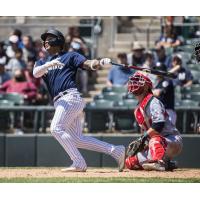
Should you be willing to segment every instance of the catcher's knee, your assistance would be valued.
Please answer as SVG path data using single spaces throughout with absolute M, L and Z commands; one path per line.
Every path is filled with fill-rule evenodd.
M 131 170 L 142 169 L 141 165 L 139 163 L 137 156 L 130 156 L 126 158 L 125 163 L 126 168 L 130 169 Z
M 165 138 L 161 137 L 163 136 L 157 135 L 155 136 L 154 136 L 150 139 L 149 144 L 149 148 L 152 158 L 152 160 L 162 160 L 165 154 L 167 145 Z

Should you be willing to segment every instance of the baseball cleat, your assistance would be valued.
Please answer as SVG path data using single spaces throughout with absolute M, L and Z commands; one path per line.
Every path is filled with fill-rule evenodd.
M 165 167 L 164 163 L 158 162 L 153 162 L 151 163 L 146 163 L 142 164 L 143 169 L 145 170 L 152 171 L 152 170 L 159 171 L 165 171 L 166 170 Z
M 173 171 L 173 170 L 178 168 L 178 162 L 176 161 L 168 160 L 170 161 L 166 162 L 166 166 L 165 167 L 166 171 Z
M 121 155 L 118 160 L 118 168 L 119 166 L 118 171 L 121 172 L 122 172 L 124 168 L 125 164 L 125 154 L 126 156 L 125 147 L 124 146 L 120 146 L 120 147 L 122 150 L 120 151 L 122 151 Z
M 69 167 L 61 169 L 61 172 L 86 172 L 86 169 L 84 169 L 76 167 Z

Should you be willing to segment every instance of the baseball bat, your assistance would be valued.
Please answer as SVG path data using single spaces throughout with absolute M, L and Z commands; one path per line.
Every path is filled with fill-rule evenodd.
M 132 66 L 123 64 L 119 64 L 114 62 L 111 62 L 112 65 L 114 65 L 122 67 L 126 67 L 132 69 L 143 71 L 149 73 L 162 76 L 168 77 L 173 79 L 177 78 L 177 75 L 174 74 L 166 71 L 157 70 L 155 69 L 151 69 L 144 67 Z

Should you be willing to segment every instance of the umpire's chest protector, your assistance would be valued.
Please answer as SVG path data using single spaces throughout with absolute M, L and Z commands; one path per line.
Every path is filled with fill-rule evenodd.
M 136 108 L 134 112 L 135 118 L 139 125 L 143 130 L 148 130 L 150 128 L 152 121 L 150 117 L 145 114 L 145 109 L 148 104 L 149 104 L 153 97 L 153 94 L 149 93 L 151 94 L 148 94 Z

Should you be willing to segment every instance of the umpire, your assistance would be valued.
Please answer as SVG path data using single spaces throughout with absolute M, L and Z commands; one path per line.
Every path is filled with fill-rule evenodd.
M 175 100 L 174 89 L 173 81 L 172 80 L 162 76 L 157 75 L 157 83 L 153 91 L 154 96 L 156 96 L 164 105 L 167 112 L 169 116 L 169 118 L 174 125 L 176 124 L 176 120 L 177 116 L 174 108 L 175 104 Z M 157 63 L 156 64 L 156 70 L 168 71 L 166 65 L 159 62 Z

